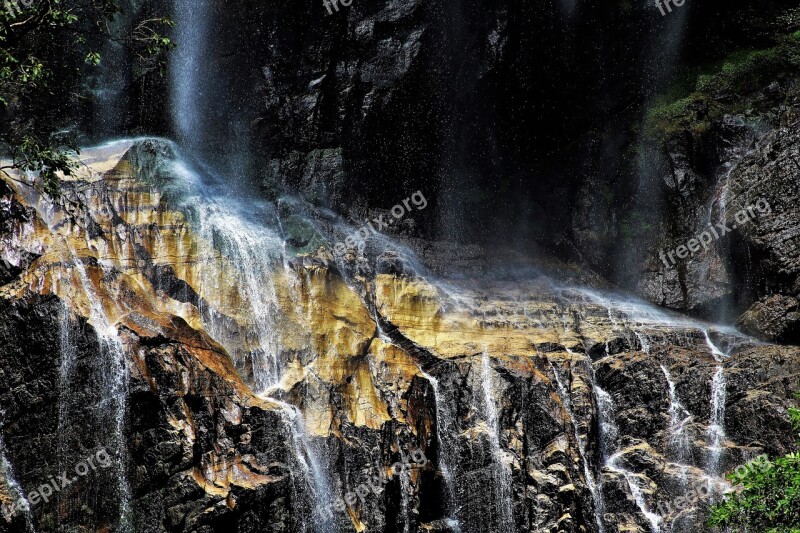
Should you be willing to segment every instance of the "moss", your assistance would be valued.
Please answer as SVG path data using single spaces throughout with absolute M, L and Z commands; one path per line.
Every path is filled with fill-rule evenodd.
M 751 108 L 754 95 L 774 80 L 787 73 L 796 76 L 800 65 L 800 31 L 780 38 L 777 45 L 769 49 L 739 51 L 714 64 L 686 73 L 646 110 L 645 132 L 649 138 L 663 140 L 680 131 L 691 131 L 700 135 L 708 130 L 712 121 L 724 114 L 739 113 Z M 686 84 L 686 77 L 694 80 Z
M 664 134 L 669 135 L 684 129 L 692 115 L 690 108 L 700 103 L 699 96 L 694 94 L 675 101 L 667 101 L 660 99 L 648 110 L 646 118 L 646 133 L 651 136 L 658 134 Z

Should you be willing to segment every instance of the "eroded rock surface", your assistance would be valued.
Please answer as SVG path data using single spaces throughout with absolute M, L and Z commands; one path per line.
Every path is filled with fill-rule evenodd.
M 0 520 L 0 527 L 13 532 L 28 520 L 41 531 L 114 529 L 136 531 L 492 531 L 651 531 L 670 524 L 675 532 L 702 530 L 707 500 L 690 510 L 669 505 L 692 487 L 705 483 L 717 495 L 727 488 L 721 475 L 759 453 L 785 453 L 793 445 L 786 409 L 800 382 L 800 354 L 796 348 L 760 344 L 738 333 L 680 317 L 612 293 L 560 283 L 540 274 L 518 279 L 478 277 L 446 281 L 417 270 L 403 245 L 381 241 L 389 249 L 349 253 L 337 260 L 322 244 L 311 253 L 290 254 L 275 226 L 287 214 L 259 205 L 232 206 L 210 195 L 170 143 L 152 140 L 116 143 L 86 153 L 86 171 L 64 184 L 62 198 L 46 199 L 17 181 L 3 186 L 0 257 L 10 266 L 0 288 L 0 355 L 3 452 L 9 465 L 0 500 L 12 502 L 48 479 L 70 469 L 96 447 L 105 446 L 114 458 L 114 466 L 81 478 L 52 500 L 30 504 Z M 308 242 L 336 241 L 339 224 L 284 203 L 308 227 Z

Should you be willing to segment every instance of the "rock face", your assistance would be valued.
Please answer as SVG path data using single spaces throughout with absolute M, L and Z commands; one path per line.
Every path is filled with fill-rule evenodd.
M 727 70 L 738 75 L 740 66 L 725 56 L 741 50 L 768 49 L 798 30 L 797 6 L 789 0 L 752 3 L 712 0 L 663 18 L 651 3 L 625 4 L 616 9 L 570 0 L 560 0 L 544 6 L 500 0 L 398 0 L 330 6 L 315 0 L 291 7 L 278 3 L 204 1 L 200 11 L 184 0 L 169 2 L 138 1 L 117 23 L 128 28 L 149 17 L 203 11 L 176 28 L 177 53 L 195 49 L 194 92 L 184 96 L 200 110 L 195 129 L 204 133 L 180 142 L 211 155 L 230 174 L 248 176 L 273 200 L 289 189 L 311 203 L 363 218 L 371 208 L 389 208 L 415 190 L 423 190 L 434 208 L 415 213 L 414 222 L 393 232 L 489 246 L 536 242 L 565 259 L 582 263 L 656 304 L 716 321 L 740 322 L 749 332 L 771 341 L 794 342 L 798 332 L 790 300 L 796 297 L 792 230 L 798 219 L 789 207 L 732 232 L 685 260 L 666 264 L 658 257 L 704 232 L 710 223 L 728 222 L 738 211 L 736 181 L 747 182 L 750 193 L 779 202 L 798 198 L 791 172 L 796 151 L 797 89 L 796 65 L 757 76 L 752 86 L 719 86 L 712 96 L 687 106 L 699 121 L 681 124 L 653 146 L 643 140 L 643 117 L 661 94 L 673 94 L 669 76 L 682 68 L 729 61 Z M 84 124 L 98 139 L 124 132 L 169 132 L 165 82 L 154 67 L 136 59 L 131 72 L 105 71 L 88 85 L 100 87 L 92 110 L 80 110 L 99 124 Z M 778 294 L 786 312 L 764 324 L 757 306 Z M 768 68 L 777 61 L 770 53 L 753 56 Z M 120 63 L 118 47 L 107 64 Z
M 663 149 L 671 164 L 662 176 L 669 185 L 668 205 L 659 228 L 661 236 L 639 257 L 645 268 L 638 284 L 639 292 L 656 303 L 675 309 L 716 317 L 737 318 L 744 331 L 773 342 L 796 343 L 798 338 L 798 224 L 797 199 L 800 194 L 797 123 L 798 119 L 797 94 L 798 80 L 793 77 L 741 96 L 750 108 L 746 114 L 728 114 L 710 120 L 703 134 L 676 133 Z M 709 238 L 683 258 L 666 259 L 664 254 L 690 244 L 691 239 L 700 240 L 704 232 Z
M 438 281 L 422 270 L 404 245 L 376 239 L 336 260 L 324 243 L 337 242 L 352 229 L 305 204 L 283 199 L 278 210 L 238 199 L 233 203 L 165 141 L 124 141 L 86 152 L 84 171 L 62 184 L 63 196 L 49 200 L 17 180 L 2 183 L 0 238 L 4 277 L 0 289 L 0 404 L 2 408 L 2 502 L 6 504 L 0 530 L 102 530 L 163 532 L 262 531 L 614 531 L 702 531 L 708 498 L 677 505 L 674 500 L 701 486 L 716 496 L 728 488 L 721 475 L 760 453 L 786 453 L 793 445 L 786 408 L 800 383 L 800 352 L 795 348 L 759 344 L 736 332 L 716 329 L 607 292 L 574 286 L 537 274 L 511 281 L 489 276 Z M 289 253 L 277 228 L 290 219 L 305 228 L 307 253 Z M 40 486 L 64 473 L 75 480 L 45 500 L 34 496 Z M 76 467 L 101 449 L 106 451 L 109 465 L 75 476 Z M 453 262 L 473 265 L 477 260 L 470 250 Z M 578 273 L 572 279 L 597 279 Z

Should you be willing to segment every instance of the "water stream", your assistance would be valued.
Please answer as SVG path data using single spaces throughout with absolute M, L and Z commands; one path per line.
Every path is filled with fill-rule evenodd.
M 710 474 L 717 476 L 721 475 L 720 468 L 720 463 L 723 445 L 726 436 L 725 431 L 725 407 L 727 392 L 727 388 L 724 365 L 724 360 L 728 357 L 714 343 L 709 335 L 708 330 L 703 330 L 704 337 L 713 357 L 718 364 L 711 384 L 711 414 L 708 429 L 709 451 L 707 463 L 707 468 Z
M 478 403 L 482 405 L 481 414 L 487 427 L 487 433 L 492 455 L 494 475 L 492 476 L 493 486 L 493 500 L 496 506 L 495 511 L 496 515 L 492 521 L 498 531 L 504 531 L 513 530 L 515 526 L 513 515 L 512 486 L 511 472 L 505 462 L 500 440 L 501 427 L 497 407 L 495 403 L 495 389 L 492 375 L 493 371 L 488 354 L 484 352 L 481 358 L 481 387 L 482 397 Z
M 70 247 L 74 262 L 74 267 L 78 274 L 82 288 L 90 305 L 90 319 L 98 336 L 99 346 L 102 359 L 102 380 L 103 388 L 101 402 L 97 409 L 101 412 L 107 411 L 111 419 L 105 447 L 114 459 L 114 465 L 117 482 L 117 497 L 119 501 L 120 521 L 116 528 L 119 533 L 133 532 L 130 503 L 131 497 L 126 471 L 127 457 L 125 430 L 125 421 L 127 410 L 128 383 L 129 377 L 127 352 L 116 328 L 109 319 L 104 310 L 104 303 L 95 292 L 83 263 L 74 249 Z M 69 358 L 76 348 L 68 344 L 61 347 L 68 352 L 62 359 Z
M 421 371 L 421 375 L 428 381 L 433 391 L 436 416 L 436 434 L 438 445 L 438 465 L 444 481 L 446 506 L 445 511 L 449 514 L 448 518 L 455 532 L 460 533 L 461 527 L 458 517 L 459 507 L 456 495 L 456 481 L 454 476 L 457 466 L 450 461 L 457 456 L 457 445 L 454 441 L 458 434 L 454 418 L 449 412 L 443 398 L 439 381 L 431 375 Z
M 13 467 L 7 455 L 7 451 L 4 439 L 0 432 L 0 473 L 7 484 L 10 500 L 7 507 L 4 505 L 0 513 L 0 518 L 4 519 L 8 511 L 9 518 L 14 516 L 19 510 L 13 511 L 10 506 L 12 505 L 18 508 L 25 515 L 26 529 L 27 533 L 36 533 L 31 514 L 30 502 L 26 499 L 25 494 L 15 477 Z
M 571 395 L 563 382 L 558 370 L 555 365 L 551 363 L 554 375 L 561 399 L 570 419 L 574 437 L 576 441 L 582 465 L 585 480 L 592 497 L 594 509 L 594 517 L 599 533 L 605 533 L 606 530 L 603 518 L 604 510 L 604 498 L 602 492 L 602 483 L 598 483 L 596 477 L 589 460 L 586 443 L 584 437 L 580 434 L 578 422 L 573 409 Z
M 602 389 L 599 385 L 595 384 L 594 387 L 600 419 L 600 436 L 602 445 L 605 468 L 621 476 L 625 479 L 631 495 L 643 516 L 647 519 L 654 533 L 661 532 L 662 518 L 648 508 L 645 496 L 645 490 L 642 486 L 646 479 L 642 475 L 631 471 L 623 465 L 624 452 L 617 442 L 619 431 L 614 419 L 616 410 L 613 399 L 609 393 Z
M 302 473 L 300 482 L 304 484 L 301 492 L 312 497 L 304 499 L 306 508 L 300 507 L 295 508 L 295 515 L 302 532 L 331 533 L 336 532 L 335 522 L 331 515 L 325 512 L 326 508 L 334 504 L 333 491 L 326 470 L 318 457 L 318 453 L 308 436 L 303 416 L 298 408 L 290 404 L 279 402 L 283 409 L 282 415 L 291 431 L 294 452 L 293 461 Z
M 178 45 L 170 62 L 170 81 L 172 118 L 179 141 L 190 151 L 195 152 L 203 145 L 205 139 L 199 133 L 204 131 L 206 125 L 200 110 L 208 108 L 209 102 L 207 96 L 211 85 L 208 65 L 209 49 L 210 16 L 212 8 L 212 0 L 175 0 L 173 18 L 176 25 L 176 40 Z
M 205 329 L 233 358 L 240 373 L 256 393 L 277 403 L 282 410 L 282 416 L 291 435 L 297 469 L 302 475 L 305 510 L 298 509 L 299 522 L 305 530 L 323 533 L 335 531 L 334 520 L 316 512 L 332 505 L 334 494 L 323 460 L 307 431 L 302 413 L 297 407 L 276 398 L 286 362 L 282 357 L 284 349 L 281 335 L 288 327 L 301 332 L 307 330 L 299 309 L 296 317 L 287 317 L 281 312 L 276 284 L 281 278 L 290 293 L 288 297 L 297 303 L 297 275 L 288 262 L 285 243 L 279 232 L 279 217 L 271 204 L 241 195 L 207 171 L 194 169 L 186 160 L 179 157 L 165 170 L 177 180 L 169 195 L 204 242 L 210 243 L 217 255 L 201 261 L 196 287 L 204 294 L 228 294 L 227 316 L 203 300 L 199 304 Z M 311 351 L 310 346 L 304 346 L 302 350 Z M 221 270 L 219 262 L 227 266 Z

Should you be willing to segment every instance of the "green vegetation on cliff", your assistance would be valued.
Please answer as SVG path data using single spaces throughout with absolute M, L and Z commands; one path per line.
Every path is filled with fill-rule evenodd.
M 769 49 L 741 51 L 734 53 L 721 62 L 705 69 L 691 73 L 681 86 L 676 87 L 656 100 L 646 113 L 645 129 L 648 136 L 655 139 L 663 139 L 682 131 L 701 133 L 707 130 L 713 120 L 725 114 L 746 113 L 758 107 L 759 92 L 775 81 L 789 76 L 796 77 L 800 71 L 800 31 L 779 38 L 777 45 Z
M 102 60 L 99 50 L 107 42 L 112 40 L 125 46 L 136 56 L 162 57 L 172 43 L 159 32 L 172 24 L 168 19 L 156 17 L 143 21 L 125 35 L 115 34 L 111 29 L 113 19 L 121 10 L 118 0 L 42 0 L 22 1 L 8 0 L 0 8 L 0 153 L 7 161 L 1 169 L 17 169 L 38 174 L 46 191 L 56 193 L 56 173 L 70 174 L 76 150 L 72 115 L 88 98 L 80 83 L 88 70 L 98 65 Z
M 800 451 L 768 461 L 750 463 L 747 468 L 729 475 L 729 479 L 733 485 L 742 487 L 741 492 L 730 496 L 712 508 L 710 526 L 754 533 L 800 533 Z M 794 430 L 800 432 L 800 409 L 790 408 L 789 413 Z

